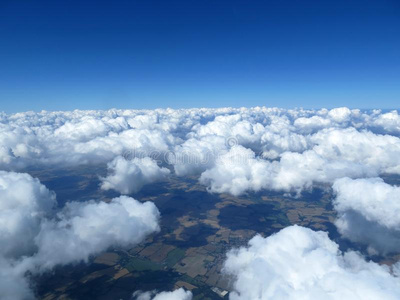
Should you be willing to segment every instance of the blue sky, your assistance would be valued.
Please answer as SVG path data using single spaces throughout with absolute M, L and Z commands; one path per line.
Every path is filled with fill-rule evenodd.
M 254 106 L 302 107 L 309 108 L 346 106 L 364 108 L 400 108 L 400 1 L 340 1 L 282 1 L 229 1 L 207 0 L 164 1 L 141 0 L 119 1 L 13 1 L 2 0 L 0 6 L 0 111 L 53 110 L 122 108 Z

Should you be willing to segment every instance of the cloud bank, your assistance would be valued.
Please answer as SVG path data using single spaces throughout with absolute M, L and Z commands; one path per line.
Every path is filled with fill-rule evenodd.
M 122 175 L 134 177 L 135 165 L 140 168 L 142 162 L 133 160 L 150 157 L 157 162 L 169 163 L 178 176 L 203 175 L 203 182 L 211 191 L 238 194 L 261 189 L 269 189 L 296 192 L 311 188 L 316 183 L 332 183 L 337 179 L 344 177 L 358 178 L 379 176 L 384 173 L 400 174 L 400 118 L 397 111 L 388 112 L 351 110 L 347 108 L 312 110 L 289 110 L 274 108 L 257 107 L 253 108 L 192 109 L 123 110 L 21 113 L 0 116 L 0 167 L 6 170 L 20 170 L 30 166 L 46 165 L 69 166 L 86 164 L 109 163 L 110 173 L 115 172 L 104 180 L 103 188 L 113 188 L 123 193 L 133 192 L 147 182 L 151 182 L 154 177 L 143 174 L 144 183 L 140 183 L 139 176 L 131 180 L 139 184 L 129 184 L 122 179 Z M 233 168 L 238 172 L 229 171 L 229 179 L 242 184 L 241 188 L 229 187 L 229 182 L 222 182 L 214 176 L 226 171 L 226 161 L 241 152 L 249 158 Z M 267 182 L 260 183 L 250 174 L 257 174 L 260 168 L 267 171 L 262 174 Z M 126 157 L 128 152 L 133 164 L 125 164 L 119 156 Z M 233 149 L 240 145 L 243 150 Z

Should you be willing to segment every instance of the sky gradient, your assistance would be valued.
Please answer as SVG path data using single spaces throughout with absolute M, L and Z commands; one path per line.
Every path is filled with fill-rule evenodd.
M 345 106 L 363 108 L 400 108 L 400 3 L 396 1 L 306 1 L 233 1 L 201 0 L 171 1 L 131 0 L 120 1 L 0 1 L 0 111 L 6 112 L 51 110 L 170 107 L 175 108 L 237 106 L 275 106 L 287 108 L 301 107 L 312 108 Z

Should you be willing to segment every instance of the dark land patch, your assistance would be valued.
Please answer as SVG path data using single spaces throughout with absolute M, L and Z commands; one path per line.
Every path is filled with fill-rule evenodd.
M 238 230 L 242 229 L 253 230 L 259 232 L 270 233 L 276 231 L 271 226 L 278 223 L 283 226 L 287 226 L 290 223 L 285 214 L 281 211 L 276 209 L 274 204 L 254 204 L 245 206 L 228 205 L 220 210 L 219 218 L 219 222 L 221 226 L 234 230 Z

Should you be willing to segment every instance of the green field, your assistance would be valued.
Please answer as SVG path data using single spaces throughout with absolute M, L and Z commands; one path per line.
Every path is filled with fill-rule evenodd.
M 159 264 L 148 260 L 137 258 L 131 258 L 127 264 L 126 263 L 125 267 L 129 272 L 136 271 L 157 271 L 162 269 L 162 266 Z
M 169 252 L 165 261 L 167 265 L 167 266 L 171 268 L 185 256 L 185 250 L 178 248 L 176 248 Z

